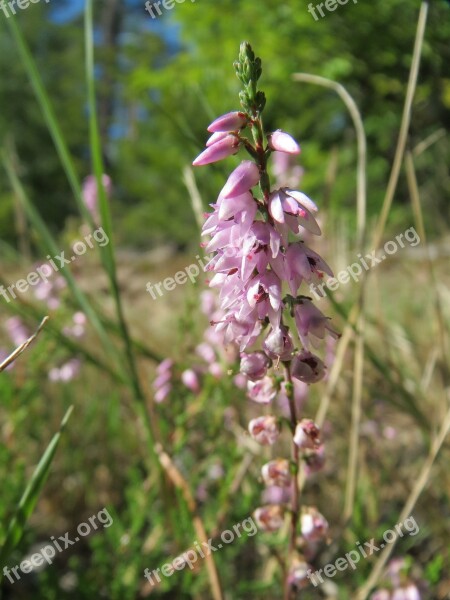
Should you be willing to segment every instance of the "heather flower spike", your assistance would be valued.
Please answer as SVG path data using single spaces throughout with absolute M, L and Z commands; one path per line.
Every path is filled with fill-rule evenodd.
M 275 398 L 284 398 L 284 409 L 289 414 L 292 458 L 280 457 L 262 466 L 262 479 L 267 487 L 265 498 L 283 498 L 283 505 L 272 501 L 255 510 L 254 517 L 259 527 L 266 532 L 276 532 L 284 525 L 286 508 L 290 515 L 290 536 L 286 562 L 285 598 L 291 597 L 291 591 L 304 587 L 308 566 L 300 550 L 325 535 L 328 527 L 326 519 L 314 508 L 301 510 L 298 483 L 299 462 L 304 461 L 306 474 L 318 471 L 324 463 L 324 452 L 316 423 L 300 414 L 303 404 L 299 404 L 294 390 L 320 381 L 325 376 L 325 366 L 321 358 L 311 352 L 310 347 L 324 339 L 326 334 L 338 337 L 328 318 L 315 307 L 311 299 L 299 293 L 302 285 L 320 279 L 324 273 L 333 274 L 326 262 L 300 238 L 305 231 L 316 236 L 322 234 L 316 220 L 317 206 L 304 192 L 287 187 L 273 188 L 267 165 L 273 153 L 277 161 L 284 154 L 293 160 L 300 152 L 300 146 L 292 136 L 280 129 L 268 134 L 264 130 L 261 116 L 266 103 L 265 93 L 257 89 L 263 66 L 249 44 L 244 41 L 234 66 L 243 87 L 239 95 L 241 108 L 220 116 L 209 125 L 208 130 L 212 134 L 194 165 L 205 165 L 244 150 L 249 156 L 232 171 L 205 221 L 202 234 L 210 238 L 204 251 L 214 253 L 206 268 L 212 274 L 209 285 L 218 291 L 220 306 L 217 315 L 209 320 L 215 332 L 225 344 L 230 343 L 240 348 L 240 383 L 247 386 L 247 398 L 264 412 L 264 404 L 274 413 Z M 273 413 L 251 419 L 247 433 L 260 445 L 275 445 L 281 434 L 279 418 Z

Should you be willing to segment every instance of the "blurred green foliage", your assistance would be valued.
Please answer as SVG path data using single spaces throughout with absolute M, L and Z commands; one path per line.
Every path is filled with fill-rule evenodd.
M 418 0 L 392 0 L 375 4 L 368 0 L 350 3 L 316 21 L 299 1 L 207 0 L 178 4 L 154 21 L 139 2 L 114 1 L 96 4 L 97 18 L 99 106 L 107 169 L 115 184 L 113 211 L 121 221 L 120 242 L 146 248 L 170 240 L 181 247 L 196 239 L 196 226 L 181 171 L 200 150 L 206 138 L 206 125 L 218 114 L 238 108 L 238 82 L 231 67 L 241 40 L 248 39 L 263 60 L 262 87 L 269 97 L 265 118 L 267 129 L 284 128 L 302 143 L 303 189 L 334 215 L 352 220 L 355 206 L 355 135 L 348 115 L 340 100 L 332 92 L 290 80 L 292 73 L 300 71 L 317 74 L 340 81 L 354 97 L 362 113 L 369 141 L 369 214 L 374 215 L 380 206 L 395 147 L 406 86 L 419 4 Z M 61 228 L 75 207 L 47 131 L 8 34 L 0 38 L 0 65 L 3 75 L 0 85 L 0 140 L 15 147 L 24 180 L 36 205 L 53 228 Z M 81 177 L 92 171 L 87 140 L 86 93 L 83 76 L 83 47 L 81 15 L 61 24 L 51 21 L 42 3 L 20 14 L 20 20 L 53 101 Z M 450 62 L 450 9 L 444 2 L 432 2 L 409 143 L 413 146 L 441 128 L 448 128 L 450 121 L 450 80 L 444 68 Z M 448 216 L 445 200 L 450 190 L 448 139 L 442 138 L 417 159 L 417 166 L 426 218 L 444 230 Z M 4 175 L 0 172 L 0 235 L 12 242 L 15 234 L 13 202 Z M 221 164 L 213 169 L 196 171 L 205 206 L 216 198 L 225 170 Z M 409 200 L 403 179 L 397 194 L 392 224 L 402 221 Z M 331 160 L 337 160 L 336 178 L 327 177 Z

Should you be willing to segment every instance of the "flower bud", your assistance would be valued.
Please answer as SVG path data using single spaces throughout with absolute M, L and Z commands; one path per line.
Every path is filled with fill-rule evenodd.
M 421 596 L 418 589 L 415 585 L 411 584 L 406 587 L 402 587 L 398 588 L 393 592 L 392 596 L 392 600 L 421 600 Z
M 263 378 L 266 374 L 268 369 L 271 365 L 271 361 L 264 352 L 259 351 L 241 355 L 240 372 L 253 381 Z
M 209 147 L 215 143 L 227 137 L 228 133 L 226 132 L 216 132 L 211 135 L 208 139 L 206 143 L 206 147 Z
M 263 465 L 261 473 L 265 484 L 269 486 L 288 487 L 291 482 L 291 478 L 289 461 L 285 459 L 275 459 Z
M 247 192 L 259 182 L 260 178 L 260 174 L 257 165 L 252 161 L 243 161 L 230 175 L 225 185 L 220 194 L 222 198 L 228 198 L 241 195 Z
M 278 505 L 266 505 L 258 508 L 254 511 L 253 515 L 257 525 L 262 530 L 268 532 L 274 532 L 280 529 L 284 523 L 284 509 Z
M 273 416 L 269 415 L 255 418 L 250 421 L 248 426 L 248 430 L 253 439 L 262 445 L 273 445 L 277 440 L 280 434 L 280 430 L 277 418 Z
M 229 135 L 224 138 L 207 147 L 192 163 L 195 166 L 201 166 L 216 162 L 238 152 L 240 143 L 236 137 L 232 135 Z
M 316 423 L 310 419 L 303 419 L 297 424 L 293 440 L 300 449 L 318 449 L 320 442 L 319 436 L 320 430 Z
M 191 369 L 187 369 L 182 373 L 181 378 L 182 381 L 185 386 L 194 393 L 199 393 L 200 389 L 200 384 L 199 379 L 196 373 Z
M 328 523 L 324 516 L 314 507 L 307 507 L 303 509 L 300 521 L 301 532 L 303 537 L 310 542 L 321 540 L 327 535 L 328 529 Z
M 248 398 L 260 404 L 268 404 L 275 398 L 276 394 L 276 390 L 273 386 L 272 379 L 266 375 L 263 379 L 256 381 L 248 381 L 247 388 L 247 394 Z
M 236 111 L 234 112 L 230 112 L 221 116 L 216 119 L 208 126 L 207 130 L 212 133 L 220 132 L 224 132 L 235 131 L 245 126 L 247 122 L 247 118 L 245 114 L 241 112 Z
M 312 570 L 310 567 L 302 558 L 295 556 L 290 569 L 289 568 L 288 576 L 287 580 L 290 587 L 296 590 L 302 589 L 308 586 L 310 582 L 308 576 L 311 574 Z
M 307 450 L 304 455 L 303 459 L 305 463 L 305 474 L 308 476 L 319 471 L 324 467 L 325 461 L 325 457 L 324 446 L 320 445 L 317 450 Z
M 268 142 L 269 148 L 273 150 L 290 154 L 295 155 L 299 154 L 301 150 L 300 147 L 294 139 L 290 135 L 286 133 L 281 130 L 278 130 L 268 136 Z
M 294 357 L 291 366 L 291 375 L 303 382 L 308 384 L 315 383 L 322 379 L 325 374 L 325 368 L 323 363 L 320 358 L 305 350 L 304 350 Z
M 263 343 L 263 347 L 268 356 L 273 359 L 286 360 L 290 360 L 292 353 L 294 349 L 294 345 L 288 329 L 287 327 L 283 325 L 276 329 L 272 329 L 268 336 L 266 338 Z

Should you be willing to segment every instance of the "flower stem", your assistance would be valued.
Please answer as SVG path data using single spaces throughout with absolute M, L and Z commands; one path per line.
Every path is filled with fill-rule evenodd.
M 291 513 L 291 526 L 288 559 L 292 559 L 296 549 L 297 532 L 300 513 L 300 495 L 298 483 L 299 463 L 300 456 L 298 447 L 292 439 L 291 461 L 292 459 L 292 490 Z M 295 433 L 297 422 L 296 405 L 295 407 L 294 390 L 290 368 L 290 362 L 284 363 L 285 371 L 285 384 L 286 394 L 288 398 L 290 415 L 290 426 L 293 438 Z M 289 600 L 291 593 L 290 586 L 287 578 L 286 580 L 284 596 L 285 600 Z

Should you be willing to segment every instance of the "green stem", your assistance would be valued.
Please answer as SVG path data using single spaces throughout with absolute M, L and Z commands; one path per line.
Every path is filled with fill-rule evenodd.
M 291 516 L 291 526 L 288 556 L 292 558 L 296 549 L 297 532 L 300 515 L 300 495 L 298 482 L 299 464 L 300 456 L 298 447 L 292 439 L 291 459 L 292 461 L 292 493 Z M 290 368 L 290 362 L 284 363 L 285 373 L 286 393 L 289 402 L 290 422 L 290 426 L 292 437 L 294 437 L 297 421 L 297 413 L 295 404 L 293 383 Z M 286 578 L 284 596 L 285 600 L 289 600 L 291 596 L 291 590 Z

